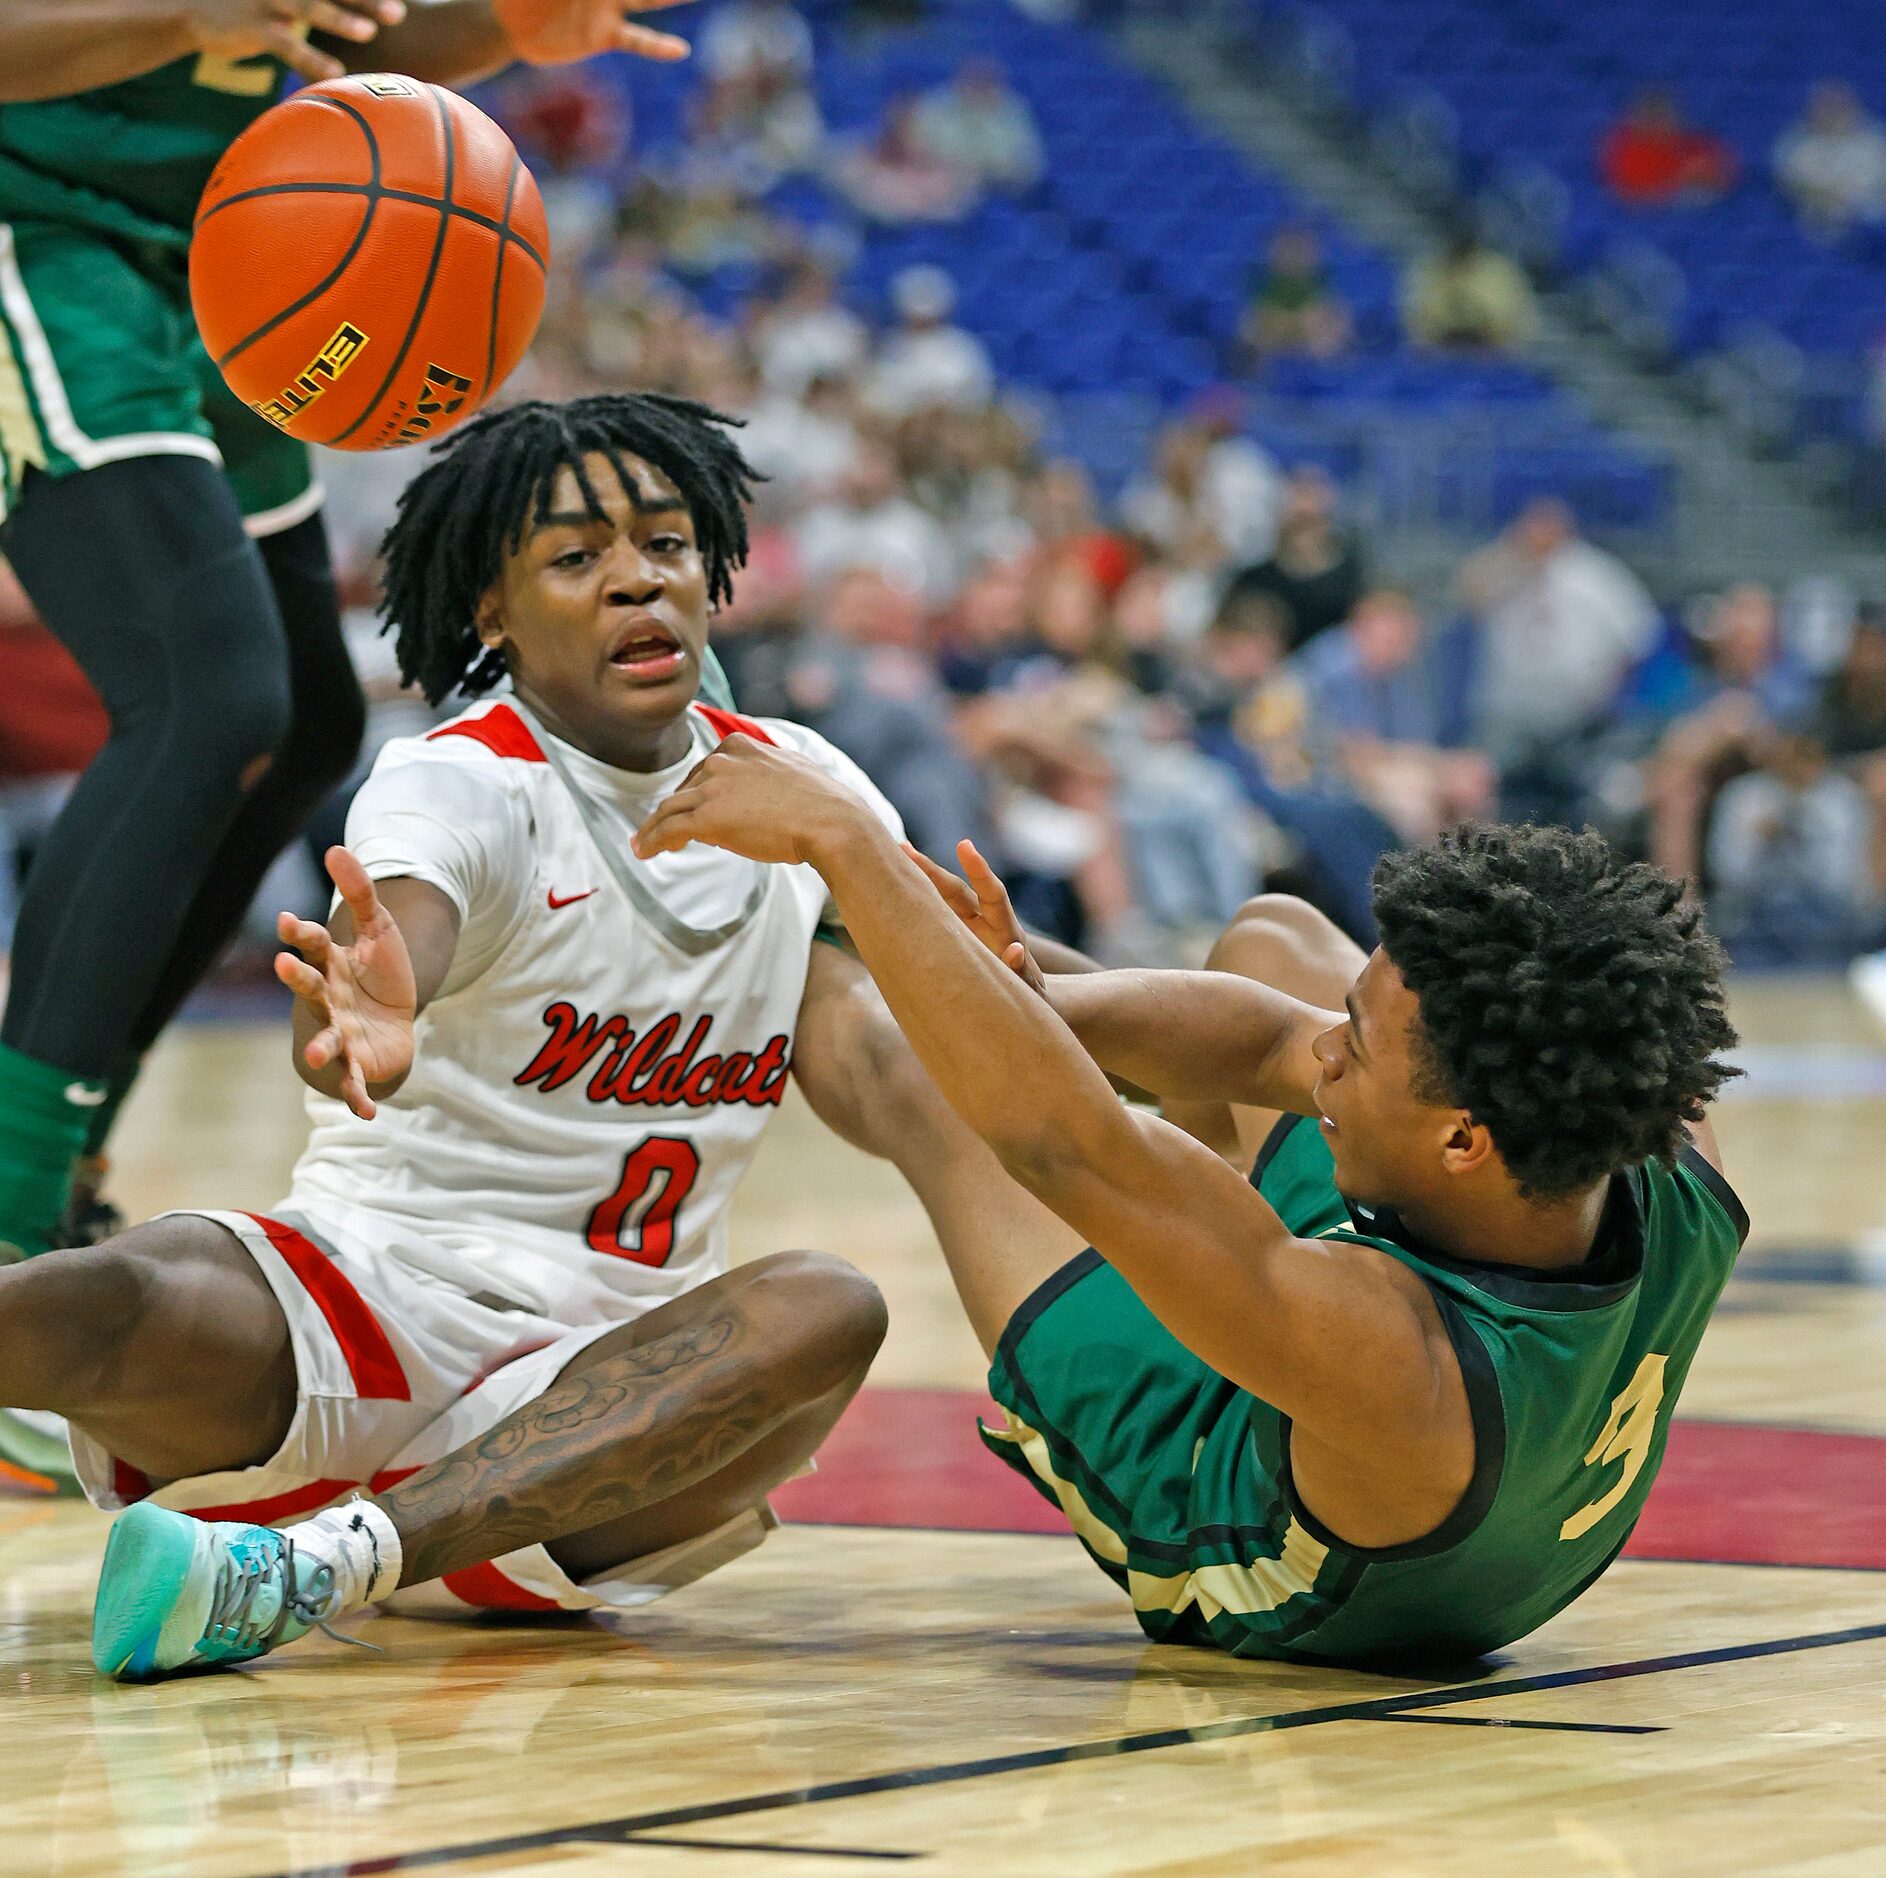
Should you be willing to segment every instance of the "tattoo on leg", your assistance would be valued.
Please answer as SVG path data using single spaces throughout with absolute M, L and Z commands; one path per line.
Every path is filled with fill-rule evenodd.
M 417 1583 L 611 1520 L 671 1495 L 717 1471 L 800 1405 L 757 1358 L 754 1329 L 736 1303 L 727 1302 L 702 1321 L 604 1356 L 556 1385 L 470 1445 L 378 1497 L 405 1544 L 402 1583 Z

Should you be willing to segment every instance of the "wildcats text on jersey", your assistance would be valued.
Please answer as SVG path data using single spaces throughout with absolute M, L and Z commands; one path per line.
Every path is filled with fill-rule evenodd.
M 668 1013 L 637 1035 L 626 1016 L 582 1014 L 565 999 L 546 1007 L 542 1020 L 551 1033 L 530 1063 L 512 1081 L 521 1088 L 537 1084 L 540 1093 L 549 1093 L 576 1078 L 599 1053 L 606 1052 L 584 1091 L 591 1103 L 702 1108 L 720 1105 L 775 1106 L 780 1102 L 789 1071 L 790 1047 L 786 1034 L 774 1034 L 757 1054 L 739 1051 L 697 1057 L 717 1021 L 710 1014 L 697 1018 L 680 1049 L 672 1049 L 683 1021 L 679 1012 Z

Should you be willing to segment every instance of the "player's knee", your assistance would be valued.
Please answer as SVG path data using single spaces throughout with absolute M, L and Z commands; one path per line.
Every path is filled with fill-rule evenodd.
M 1349 950 L 1351 942 L 1329 918 L 1300 897 L 1284 894 L 1261 894 L 1245 901 L 1214 945 L 1207 961 L 1212 969 L 1251 972 L 1276 950 L 1285 949 L 1294 957 L 1314 957 Z
M 173 649 L 170 695 L 188 717 L 188 746 L 194 761 L 251 787 L 274 759 L 291 732 L 293 705 L 287 649 L 274 599 L 251 552 L 223 555 L 192 570 L 186 592 L 194 629 L 182 645 Z
M 820 1396 L 859 1382 L 880 1348 L 888 1328 L 888 1310 L 878 1286 L 849 1263 L 823 1251 L 790 1251 L 772 1255 L 745 1267 L 756 1306 L 772 1320 L 794 1325 L 794 1371 L 803 1371 L 808 1396 Z
M 101 1245 L 47 1253 L 31 1264 L 32 1291 L 21 1293 L 26 1323 L 9 1323 L 7 1333 L 17 1348 L 31 1353 L 29 1387 L 36 1400 L 26 1405 L 68 1410 L 84 1406 L 102 1406 L 125 1397 L 138 1380 L 128 1373 L 138 1325 L 147 1311 L 153 1273 L 149 1260 L 114 1240 Z

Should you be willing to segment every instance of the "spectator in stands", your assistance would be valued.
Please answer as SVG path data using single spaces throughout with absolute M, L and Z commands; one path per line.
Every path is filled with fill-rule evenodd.
M 1784 133 L 1775 146 L 1773 162 L 1777 182 L 1792 201 L 1806 230 L 1819 237 L 1836 237 L 1856 223 L 1871 224 L 1886 218 L 1886 132 L 1865 112 L 1851 86 L 1830 80 L 1814 87 L 1801 118 Z
M 1605 726 L 1626 677 L 1652 647 L 1660 619 L 1649 594 L 1621 560 L 1580 537 L 1571 511 L 1563 501 L 1544 499 L 1529 504 L 1502 536 L 1467 559 L 1458 576 L 1461 599 L 1479 623 L 1478 668 L 1474 700 L 1475 742 L 1490 753 L 1502 775 L 1503 811 L 1510 819 L 1571 820 L 1578 812 L 1589 745 Z
M 935 160 L 975 178 L 984 186 L 1013 193 L 1031 189 L 1040 179 L 1044 165 L 1042 145 L 1032 110 L 1009 84 L 1003 66 L 992 58 L 964 61 L 952 83 L 923 96 L 915 113 L 914 130 L 919 144 Z
M 1349 617 L 1364 589 L 1362 553 L 1353 537 L 1336 523 L 1336 486 L 1321 469 L 1306 465 L 1288 476 L 1274 550 L 1268 559 L 1245 567 L 1233 576 L 1228 593 L 1264 593 L 1276 602 L 1283 620 L 1286 649 L 1292 652 Z
M 1153 474 L 1137 477 L 1122 494 L 1119 513 L 1130 529 L 1168 555 L 1184 563 L 1201 561 L 1216 566 L 1229 559 L 1251 562 L 1267 559 L 1275 545 L 1284 492 L 1283 478 L 1270 456 L 1237 431 L 1243 404 L 1234 392 L 1219 390 L 1200 398 L 1184 416 L 1161 431 Z
M 1702 658 L 1680 712 L 1666 728 L 1645 766 L 1650 821 L 1650 859 L 1680 880 L 1699 878 L 1704 825 L 1711 799 L 1724 782 L 1752 766 L 1777 725 L 1797 717 L 1809 702 L 1806 675 L 1783 652 L 1774 595 L 1759 585 L 1743 583 L 1707 605 L 1697 632 Z
M 1536 331 L 1537 315 L 1533 292 L 1523 270 L 1512 259 L 1486 245 L 1468 221 L 1457 222 L 1444 247 L 1416 264 L 1405 278 L 1402 299 L 1403 322 L 1410 338 L 1420 346 L 1463 352 L 1509 351 L 1525 345 Z
M 1716 200 L 1734 185 L 1737 166 L 1733 153 L 1721 138 L 1686 125 L 1675 97 L 1665 89 L 1649 88 L 1635 96 L 1623 117 L 1604 134 L 1598 153 L 1599 172 L 1614 197 L 1630 207 L 1656 207 L 1678 204 L 1701 205 Z
M 1830 762 L 1827 747 L 1808 724 L 1770 732 L 1762 740 L 1759 767 L 1724 786 L 1711 823 L 1708 853 L 1716 922 L 1728 942 L 1753 963 L 1824 964 L 1849 957 L 1874 926 L 1886 877 L 1881 873 L 1877 816 L 1860 784 Z
M 892 282 L 891 296 L 899 322 L 882 343 L 868 385 L 869 400 L 877 410 L 896 417 L 934 407 L 979 408 L 987 405 L 994 393 L 994 372 L 986 348 L 975 336 L 949 321 L 955 305 L 955 287 L 948 274 L 936 266 L 916 266 L 901 271 Z
M 757 67 L 745 74 L 714 80 L 695 96 L 689 116 L 688 163 L 732 174 L 745 195 L 762 195 L 785 176 L 818 168 L 822 161 L 826 135 L 824 121 L 811 91 L 803 80 L 778 68 Z
M 1279 682 L 1285 655 L 1284 621 L 1273 597 L 1248 590 L 1227 595 L 1197 646 L 1193 671 L 1182 689 L 1195 720 L 1194 741 L 1237 779 L 1247 799 L 1295 844 L 1299 856 L 1298 885 L 1359 941 L 1374 942 L 1369 883 L 1375 862 L 1397 842 L 1393 831 L 1347 787 L 1314 777 L 1301 687 Z
M 539 68 L 525 66 L 506 81 L 502 107 L 505 122 L 538 183 L 555 261 L 563 267 L 581 263 L 609 232 L 616 204 L 606 176 L 628 149 L 628 114 L 620 94 L 582 66 Z
M 959 221 L 974 205 L 978 191 L 974 174 L 936 156 L 923 144 L 917 128 L 917 99 L 906 94 L 891 100 L 875 138 L 844 153 L 833 166 L 833 180 L 862 214 L 884 223 Z
M 757 505 L 763 514 L 793 512 L 831 497 L 856 466 L 860 445 L 855 396 L 847 379 L 835 372 L 819 372 L 797 397 L 762 382 L 756 369 L 744 379 L 739 394 L 726 402 L 746 420 L 740 444 L 750 463 L 768 480 L 758 491 Z
M 801 396 L 814 379 L 851 373 L 862 364 L 870 344 L 865 324 L 838 300 L 831 271 L 814 256 L 799 256 L 788 265 L 775 297 L 760 302 L 751 317 L 751 340 L 768 387 L 788 396 Z
M 925 612 L 920 595 L 871 567 L 844 570 L 824 596 L 813 631 L 795 641 L 786 683 L 791 716 L 816 729 L 859 763 L 898 808 L 911 841 L 929 853 L 949 855 L 963 838 L 986 844 L 992 836 L 986 783 L 951 736 L 949 705 L 932 663 L 921 651 Z
M 1886 842 L 1886 613 L 1876 606 L 1861 607 L 1846 654 L 1826 684 L 1813 717 L 1813 729 L 1836 763 L 1864 789 L 1876 810 L 1882 842 Z
M 1294 656 L 1285 677 L 1302 689 L 1307 740 L 1318 771 L 1340 779 L 1384 819 L 1404 842 L 1417 845 L 1433 841 L 1443 828 L 1463 819 L 1484 819 L 1493 812 L 1498 776 L 1481 751 L 1444 748 L 1444 710 L 1437 673 L 1425 657 L 1423 621 L 1410 596 L 1396 588 L 1378 587 L 1362 597 L 1348 623 L 1324 634 Z
M 702 165 L 673 199 L 663 247 L 669 268 L 685 275 L 709 274 L 728 265 L 762 262 L 774 248 L 778 232 L 762 205 L 742 191 L 738 177 L 730 171 L 716 172 Z
M 1861 609 L 1847 654 L 1825 688 L 1814 724 L 1834 759 L 1865 789 L 1874 810 L 1875 876 L 1886 883 L 1886 617 L 1876 606 Z M 1886 1032 L 1886 949 L 1853 960 L 1852 982 L 1857 995 L 1882 1029 Z M 1864 942 L 1877 945 L 1886 932 L 1882 925 Z
M 1240 328 L 1240 341 L 1247 358 L 1254 363 L 1278 355 L 1300 355 L 1329 360 L 1347 350 L 1353 338 L 1353 322 L 1348 307 L 1331 286 L 1315 230 L 1301 225 L 1283 228 L 1273 238 L 1264 264 L 1257 272 Z
M 892 438 L 907 492 L 947 529 L 965 560 L 972 563 L 1022 552 L 1030 543 L 1029 529 L 1019 513 L 1021 485 L 1033 454 L 1033 439 L 1013 411 L 992 403 L 976 409 L 935 404 L 909 413 L 898 422 Z
M 918 593 L 929 608 L 944 604 L 956 584 L 953 546 L 936 521 L 900 491 L 893 457 L 882 441 L 862 441 L 853 467 L 833 497 L 808 509 L 796 527 L 795 542 L 806 578 L 814 587 L 826 585 L 852 569 L 873 568 L 897 586 Z
M 698 59 L 710 81 L 745 80 L 755 76 L 782 77 L 800 85 L 809 79 L 813 57 L 812 35 L 804 19 L 783 0 L 729 0 L 708 16 L 696 41 Z

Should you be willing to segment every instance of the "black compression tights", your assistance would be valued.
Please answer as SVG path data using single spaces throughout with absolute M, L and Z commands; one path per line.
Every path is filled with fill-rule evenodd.
M 110 712 L 111 734 L 37 852 L 20 906 L 2 1040 L 19 1051 L 80 1076 L 108 1076 L 150 1045 L 232 934 L 267 867 L 352 766 L 363 729 L 363 703 L 344 646 L 319 517 L 255 544 L 246 538 L 228 483 L 213 465 L 191 456 L 165 455 L 129 459 L 58 480 L 33 474 L 0 542 L 41 616 L 85 671 Z

